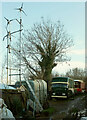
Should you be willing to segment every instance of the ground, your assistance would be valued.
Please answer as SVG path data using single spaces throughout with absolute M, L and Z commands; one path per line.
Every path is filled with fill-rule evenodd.
M 34 117 L 32 117 L 32 112 L 27 111 L 22 117 L 21 120 L 81 120 L 79 119 L 83 116 L 87 116 L 87 93 L 85 94 L 75 95 L 75 96 L 68 99 L 56 99 L 48 100 L 49 106 L 49 108 L 44 110 L 43 111 L 41 114 L 36 114 L 36 116 Z M 19 120 L 19 118 L 17 119 L 17 116 L 16 118 L 17 120 Z
M 85 116 L 86 114 L 86 101 L 87 97 L 86 97 L 87 95 L 85 94 L 80 94 L 82 95 L 76 95 L 73 100 L 73 98 L 67 99 L 55 99 L 49 100 L 49 105 L 51 110 L 50 110 L 51 112 L 53 108 L 53 113 L 50 114 L 50 113 L 46 111 L 42 113 L 45 113 L 43 114 L 39 117 L 35 118 L 38 120 L 68 120 L 66 119 L 70 120 L 67 118 L 71 118 L 69 119 L 71 120 L 72 117 L 72 120 L 79 120 L 81 116 Z

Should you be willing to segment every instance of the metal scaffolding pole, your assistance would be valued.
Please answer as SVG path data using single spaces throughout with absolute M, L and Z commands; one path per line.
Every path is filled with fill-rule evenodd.
M 7 68 L 6 66 L 7 72 L 7 86 L 8 84 L 8 45 L 9 47 L 8 42 L 8 35 L 7 37 Z
M 20 49 L 19 47 L 20 51 L 19 49 L 20 55 L 20 61 L 19 66 L 20 64 L 19 69 L 19 73 L 20 85 L 21 83 L 21 30 L 20 32 Z M 20 31 L 21 29 L 22 20 L 21 17 L 21 11 L 20 13 Z
M 19 45 L 20 43 L 19 48 L 19 52 L 20 56 L 19 63 L 19 75 L 20 85 L 21 83 L 21 48 L 22 50 L 21 42 L 21 38 L 22 40 L 21 35 L 21 28 L 23 27 L 22 22 L 21 13 L 23 12 L 26 16 L 26 14 L 23 10 L 23 2 L 20 8 L 16 8 L 16 11 L 17 9 L 20 13 L 20 20 L 19 22 L 16 18 L 17 21 L 20 25 L 20 39 L 19 43 L 20 41 Z
M 7 27 L 6 27 L 7 33 L 8 34 L 3 37 L 3 42 L 4 40 L 7 36 L 7 68 L 6 66 L 7 72 L 7 85 L 9 81 L 8 78 L 8 74 L 9 72 L 8 73 L 9 67 L 8 69 L 9 65 L 9 53 L 11 53 L 11 39 L 11 35 L 17 32 L 23 31 L 21 29 L 17 31 L 11 32 L 10 31 L 10 22 L 14 20 L 15 20 L 17 19 L 8 20 L 8 19 L 4 17 L 7 21 Z M 11 54 L 10 55 L 10 75 L 11 73 Z M 7 28 L 9 24 L 9 32 Z M 10 84 L 11 82 L 11 75 L 10 77 Z

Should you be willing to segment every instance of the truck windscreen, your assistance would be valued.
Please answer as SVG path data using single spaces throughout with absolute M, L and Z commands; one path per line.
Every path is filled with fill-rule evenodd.
M 67 88 L 67 84 L 61 83 L 54 83 L 53 85 L 52 83 L 52 87 L 64 88 Z
M 68 80 L 68 78 L 54 78 L 53 77 L 52 82 L 67 82 Z

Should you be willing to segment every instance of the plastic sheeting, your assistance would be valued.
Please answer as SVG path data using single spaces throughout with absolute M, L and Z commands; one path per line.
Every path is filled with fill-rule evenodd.
M 8 109 L 7 108 L 6 104 L 5 104 L 3 99 L 1 97 L 0 100 L 0 119 L 5 118 L 3 119 L 8 118 L 10 120 L 15 120 L 15 119 L 11 111 Z
M 0 83 L 0 89 L 15 89 L 15 88 L 4 84 Z
M 81 119 L 79 120 L 87 120 L 87 117 L 81 117 Z

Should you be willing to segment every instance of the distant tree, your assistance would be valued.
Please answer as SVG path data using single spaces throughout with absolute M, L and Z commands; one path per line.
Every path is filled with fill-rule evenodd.
M 22 56 L 21 58 L 23 62 L 22 64 L 24 65 L 25 63 L 27 70 L 28 68 L 29 76 L 29 77 L 34 78 L 40 78 L 45 80 L 46 81 L 47 81 L 49 87 L 50 87 L 51 77 L 52 77 L 51 73 L 53 68 L 56 66 L 58 61 L 66 61 L 70 60 L 66 55 L 66 54 L 69 49 L 73 44 L 73 40 L 72 39 L 64 30 L 64 25 L 61 24 L 60 21 L 54 23 L 49 20 L 45 21 L 43 17 L 40 23 L 33 24 L 35 25 L 29 30 L 27 30 L 23 33 L 23 37 Z
M 70 69 L 66 74 L 66 76 L 72 77 L 72 78 L 76 79 L 80 79 L 85 80 L 85 71 L 83 69 L 77 68 L 72 68 L 74 69 Z

